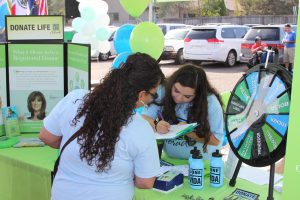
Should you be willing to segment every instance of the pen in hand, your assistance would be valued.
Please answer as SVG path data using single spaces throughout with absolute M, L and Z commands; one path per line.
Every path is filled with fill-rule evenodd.
M 164 121 L 164 119 L 162 114 L 159 110 L 158 115 L 159 121 L 156 126 L 156 131 L 159 133 L 165 133 L 169 132 L 170 124 L 168 122 Z

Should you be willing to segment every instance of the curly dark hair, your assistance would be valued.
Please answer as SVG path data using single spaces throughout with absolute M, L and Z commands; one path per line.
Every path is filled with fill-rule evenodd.
M 206 152 L 207 150 L 207 145 L 210 139 L 210 127 L 208 119 L 208 103 L 207 99 L 208 95 L 214 94 L 217 98 L 221 105 L 223 105 L 222 101 L 219 94 L 217 92 L 210 84 L 208 80 L 205 72 L 202 68 L 195 66 L 191 64 L 187 64 L 175 72 L 165 83 L 166 87 L 165 96 L 162 101 L 163 111 L 162 113 L 165 120 L 175 124 L 179 123 L 176 115 L 175 108 L 176 104 L 173 99 L 172 94 L 172 88 L 175 83 L 179 83 L 185 87 L 189 87 L 195 89 L 195 97 L 192 102 L 192 106 L 188 109 L 187 123 L 191 123 L 196 122 L 200 125 L 196 128 L 195 132 L 197 136 L 204 139 L 203 151 Z
M 80 146 L 80 156 L 81 160 L 86 160 L 89 166 L 96 165 L 96 172 L 103 172 L 109 170 L 111 167 L 111 162 L 114 160 L 115 146 L 119 139 L 119 136 L 123 126 L 125 126 L 131 121 L 131 117 L 135 114 L 134 110 L 138 99 L 139 92 L 144 91 L 148 91 L 152 88 L 155 88 L 161 81 L 164 76 L 156 60 L 145 54 L 137 53 L 128 57 L 128 58 L 121 68 L 110 71 L 95 89 L 84 97 L 83 102 L 79 108 L 76 117 L 72 120 L 74 126 L 83 115 L 85 118 L 83 125 L 79 130 L 79 134 L 77 142 Z
M 45 118 L 46 114 L 45 109 L 46 111 L 46 100 L 43 94 L 39 91 L 34 91 L 30 93 L 27 99 L 27 106 L 28 110 L 31 114 L 31 116 L 27 119 L 33 119 L 34 117 L 34 112 L 35 112 L 33 108 L 31 103 L 37 98 L 39 98 L 42 102 L 41 109 L 38 115 L 37 114 L 37 118 L 40 120 L 43 120 Z

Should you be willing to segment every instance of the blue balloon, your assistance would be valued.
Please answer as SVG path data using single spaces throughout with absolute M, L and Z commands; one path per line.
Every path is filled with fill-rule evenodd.
M 128 57 L 129 56 L 133 53 L 130 52 L 124 52 L 120 54 L 119 54 L 114 60 L 112 64 L 112 69 L 116 69 L 120 67 L 121 65 L 121 64 L 125 63 Z
M 118 54 L 120 54 L 124 52 L 132 52 L 130 45 L 130 36 L 135 26 L 134 25 L 126 24 L 122 26 L 116 31 L 114 38 L 114 46 L 117 53 Z

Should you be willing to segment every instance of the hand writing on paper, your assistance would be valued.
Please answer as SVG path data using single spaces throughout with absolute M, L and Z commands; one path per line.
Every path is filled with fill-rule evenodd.
M 167 122 L 162 120 L 163 121 L 159 121 L 156 126 L 156 129 L 158 133 L 165 133 L 169 132 L 170 126 L 171 125 Z

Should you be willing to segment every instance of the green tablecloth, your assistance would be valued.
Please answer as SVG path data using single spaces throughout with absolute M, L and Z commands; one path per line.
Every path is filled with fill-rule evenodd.
M 51 178 L 50 174 L 57 156 L 57 150 L 47 147 L 28 147 L 24 148 L 16 148 L 0 149 L 0 200 L 50 200 L 51 182 Z M 229 187 L 226 179 L 223 187 L 217 189 L 209 186 L 209 177 L 206 175 L 204 189 L 200 190 L 193 190 L 189 188 L 187 177 L 185 179 L 184 185 L 180 188 L 168 194 L 161 193 L 151 190 L 146 190 L 136 189 L 134 200 L 168 200 L 185 199 L 181 196 L 185 194 L 189 195 L 200 196 L 206 200 L 211 197 L 213 197 L 217 200 L 221 200 L 233 192 L 235 188 Z M 266 199 L 268 191 L 268 186 L 259 186 L 238 178 L 236 187 L 245 190 L 260 194 L 260 199 Z M 177 165 L 186 164 L 187 161 L 168 158 L 163 154 L 164 159 Z M 282 195 L 275 191 L 274 192 L 274 200 L 280 200 Z M 26 134 L 21 137 L 36 137 L 36 134 Z M 205 173 L 208 174 L 208 165 Z
M 23 148 L 14 148 L 0 149 L 0 200 L 50 200 L 51 178 L 51 171 L 53 167 L 55 160 L 57 156 L 57 150 L 53 149 L 49 147 L 27 147 Z M 27 135 L 22 135 L 22 137 L 37 137 L 37 134 L 25 134 Z
M 205 171 L 204 188 L 201 190 L 194 190 L 190 188 L 187 177 L 184 180 L 184 185 L 181 187 L 167 194 L 151 190 L 147 190 L 135 189 L 135 195 L 134 199 L 137 200 L 177 200 L 182 200 L 186 199 L 181 196 L 185 194 L 191 196 L 192 194 L 195 198 L 201 196 L 204 200 L 208 200 L 210 197 L 214 197 L 215 200 L 223 200 L 224 197 L 228 196 L 237 188 L 241 189 L 261 195 L 259 199 L 263 200 L 267 199 L 268 193 L 268 185 L 260 186 L 257 185 L 242 179 L 237 179 L 236 187 L 229 187 L 229 180 L 225 179 L 223 187 L 217 188 L 213 188 L 209 186 L 209 163 L 205 161 Z M 182 160 L 174 159 L 167 157 L 162 153 L 162 157 L 167 161 L 172 163 L 176 165 L 182 165 L 187 164 L 187 160 Z M 281 194 L 274 190 L 274 200 L 281 200 Z

